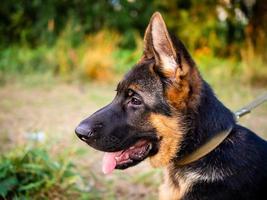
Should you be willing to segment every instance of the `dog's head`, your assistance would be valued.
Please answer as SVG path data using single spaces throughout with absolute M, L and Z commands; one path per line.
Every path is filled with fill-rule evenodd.
M 89 117 L 82 121 L 76 129 L 76 133 L 79 138 L 95 149 L 106 152 L 103 161 L 103 169 L 105 173 L 109 173 L 114 169 L 124 169 L 137 164 L 149 156 L 153 166 L 163 166 L 168 164 L 178 152 L 184 133 L 184 122 L 183 115 L 189 109 L 195 109 L 199 102 L 199 95 L 202 81 L 193 61 L 181 42 L 175 38 L 170 36 L 163 20 L 159 13 L 155 13 L 152 17 L 145 33 L 144 40 L 144 52 L 142 57 L 138 63 L 127 73 L 122 81 L 118 84 L 116 97 L 110 104 L 96 112 Z

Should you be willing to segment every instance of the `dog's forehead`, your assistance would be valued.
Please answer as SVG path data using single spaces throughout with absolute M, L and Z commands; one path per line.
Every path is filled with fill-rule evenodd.
M 144 92 L 149 91 L 155 91 L 160 82 L 159 83 L 159 78 L 158 78 L 153 70 L 154 63 L 152 62 L 148 62 L 144 63 L 138 64 L 129 71 L 125 76 L 123 82 L 126 84 L 124 85 L 128 87 L 135 86 L 140 88 L 135 88 Z
M 150 101 L 154 101 L 155 95 L 162 92 L 162 86 L 161 82 L 159 78 L 153 70 L 154 62 L 149 61 L 138 64 L 129 71 L 119 85 L 120 90 L 128 89 L 129 88 L 134 90 L 142 94 L 143 97 Z

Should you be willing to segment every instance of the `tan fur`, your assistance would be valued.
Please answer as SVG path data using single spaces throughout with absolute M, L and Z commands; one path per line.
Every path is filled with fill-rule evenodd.
M 194 68 L 192 68 L 189 73 L 189 74 L 184 76 L 184 77 L 179 76 L 179 72 L 176 72 L 176 77 L 172 85 L 168 86 L 167 90 L 166 91 L 166 96 L 170 105 L 171 105 L 176 109 L 183 110 L 181 109 L 190 108 L 196 108 L 199 102 L 200 98 L 201 88 L 202 82 L 199 75 L 197 70 Z M 190 89 L 192 89 L 191 93 Z
M 184 80 L 182 80 L 177 84 L 169 86 L 167 90 L 166 91 L 166 96 L 170 105 L 177 109 L 183 109 L 187 107 L 187 103 L 188 99 L 189 91 L 190 90 L 188 81 Z
M 171 182 L 170 180 L 168 171 L 166 170 L 164 173 L 164 182 L 159 188 L 159 200 L 177 200 L 181 199 L 181 192 L 179 188 L 175 188 Z
M 176 173 L 174 177 L 170 177 L 170 170 L 172 170 L 171 167 L 169 167 L 165 170 L 164 177 L 164 182 L 159 188 L 159 200 L 179 200 L 183 198 L 185 194 L 189 191 L 191 187 L 197 179 L 197 177 L 192 174 L 192 176 L 189 172 L 188 175 L 184 176 L 179 175 L 179 171 Z M 173 182 L 174 181 L 175 181 L 177 185 L 176 187 Z
M 162 184 L 159 189 L 159 200 L 180 200 L 181 198 L 181 196 L 179 188 L 176 188 L 170 185 L 169 186 L 169 182 L 165 182 L 167 183 Z
M 160 139 L 160 145 L 158 153 L 150 158 L 150 162 L 153 167 L 160 167 L 168 165 L 173 157 L 175 156 L 178 151 L 181 140 L 183 136 L 182 135 L 182 131 L 180 126 L 179 125 L 178 120 L 176 115 L 175 118 L 162 115 L 158 114 L 151 114 L 149 120 L 155 128 Z
M 136 91 L 142 91 L 142 89 L 139 84 L 135 83 L 133 83 L 129 85 L 128 88 L 133 90 Z

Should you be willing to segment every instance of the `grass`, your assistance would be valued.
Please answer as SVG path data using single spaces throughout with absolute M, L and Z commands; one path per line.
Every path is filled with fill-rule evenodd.
M 71 198 L 80 199 L 100 199 L 100 191 L 92 187 L 86 187 L 85 183 L 78 171 L 76 167 L 71 161 L 69 156 L 72 154 L 76 154 L 77 152 L 66 151 L 59 153 L 55 159 L 46 148 L 34 146 L 36 147 L 23 147 L 17 148 L 1 156 L 0 161 L 0 196 L 5 199 L 67 199 Z M 92 180 L 95 177 L 91 177 Z

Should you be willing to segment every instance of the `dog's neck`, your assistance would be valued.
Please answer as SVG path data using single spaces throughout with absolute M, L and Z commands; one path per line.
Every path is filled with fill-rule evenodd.
M 176 158 L 174 158 L 173 162 L 178 162 L 180 159 L 198 149 L 202 144 L 206 142 L 220 132 L 229 129 L 229 127 L 234 127 L 235 121 L 233 113 L 227 108 L 217 99 L 209 85 L 204 81 L 201 93 L 202 93 L 199 106 L 197 110 L 188 110 L 183 113 L 184 119 L 186 123 L 185 131 L 186 130 L 184 139 L 181 144 L 180 150 L 177 154 Z

